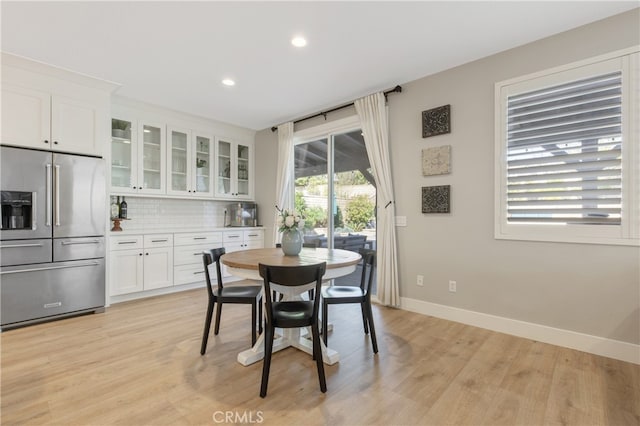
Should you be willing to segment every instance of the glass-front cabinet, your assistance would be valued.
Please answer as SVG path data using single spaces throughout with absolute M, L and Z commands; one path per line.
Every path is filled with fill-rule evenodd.
M 216 164 L 217 170 L 217 179 L 215 195 L 218 197 L 231 198 L 251 198 L 253 194 L 253 189 L 252 185 L 253 179 L 252 151 L 250 145 L 242 143 L 228 141 L 220 138 L 217 142 Z
M 213 139 L 211 136 L 204 136 L 194 133 L 195 151 L 195 160 L 194 187 L 197 195 L 209 196 L 213 196 L 213 185 L 212 185 L 214 176 L 213 169 L 213 152 L 214 154 Z
M 112 118 L 111 166 L 111 192 L 118 193 L 160 194 L 165 193 L 164 162 L 165 155 L 164 144 L 164 134 L 162 126 L 143 123 L 139 124 L 132 120 L 117 118 Z
M 165 155 L 164 151 L 163 132 L 162 127 L 145 124 L 142 124 L 141 128 L 142 132 L 142 155 L 140 156 L 142 177 L 142 186 L 138 192 L 151 193 L 161 193 L 165 191 L 164 166 L 164 159 Z
M 111 149 L 111 189 L 120 192 L 136 192 L 135 188 L 137 179 L 137 164 L 136 159 L 137 151 L 135 138 L 132 139 L 132 132 L 135 137 L 134 124 L 132 121 L 114 118 L 112 121 L 112 127 L 111 132 L 112 136 Z
M 169 155 L 167 163 L 168 170 L 167 193 L 174 195 L 187 195 L 201 197 L 212 197 L 213 161 L 213 138 L 195 131 L 168 127 L 168 149 Z

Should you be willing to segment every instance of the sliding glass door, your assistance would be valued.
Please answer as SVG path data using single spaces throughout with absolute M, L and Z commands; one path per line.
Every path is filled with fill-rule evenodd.
M 356 251 L 360 248 L 376 248 L 376 230 L 375 209 L 376 193 L 375 182 L 372 175 L 363 137 L 360 128 L 297 142 L 294 148 L 295 198 L 295 208 L 300 211 L 306 220 L 305 229 L 305 243 L 317 243 L 320 247 L 337 248 Z M 338 284 L 359 284 L 359 275 L 344 278 Z

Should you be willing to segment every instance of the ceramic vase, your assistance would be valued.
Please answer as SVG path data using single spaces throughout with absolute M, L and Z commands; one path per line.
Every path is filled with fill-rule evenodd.
M 292 229 L 290 230 L 283 231 L 281 244 L 283 252 L 287 256 L 295 256 L 299 254 L 302 248 L 303 240 L 302 233 L 297 229 Z

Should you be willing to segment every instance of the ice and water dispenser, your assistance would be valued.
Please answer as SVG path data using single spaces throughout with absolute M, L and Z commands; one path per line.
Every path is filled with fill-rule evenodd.
M 2 229 L 31 229 L 32 227 L 34 204 L 34 193 L 29 192 L 7 191 L 1 191 L 1 203 Z

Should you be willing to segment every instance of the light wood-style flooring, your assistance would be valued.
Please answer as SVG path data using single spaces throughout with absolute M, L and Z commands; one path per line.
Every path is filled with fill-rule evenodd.
M 246 368 L 236 362 L 236 354 L 250 346 L 248 305 L 225 305 L 219 337 L 211 335 L 206 356 L 199 353 L 206 303 L 205 289 L 114 305 L 104 313 L 63 320 L 4 332 L 1 337 L 1 425 L 211 425 L 229 423 L 277 425 L 446 425 L 638 425 L 640 421 L 640 366 L 409 312 L 374 306 L 380 353 L 373 355 L 368 337 L 364 335 L 358 305 L 330 307 L 330 320 L 336 325 L 328 341 L 341 355 L 340 363 L 326 367 L 328 393 L 321 394 L 312 357 L 293 348 L 274 354 L 267 398 L 259 398 L 262 361 Z

